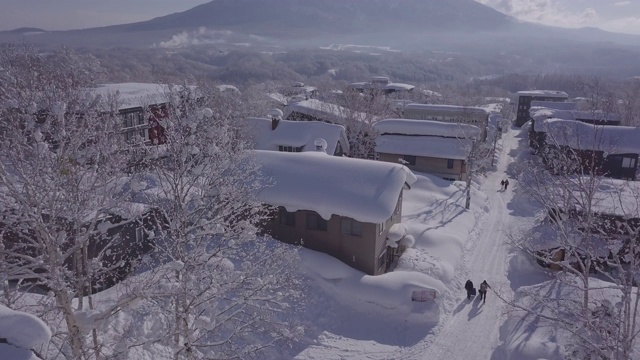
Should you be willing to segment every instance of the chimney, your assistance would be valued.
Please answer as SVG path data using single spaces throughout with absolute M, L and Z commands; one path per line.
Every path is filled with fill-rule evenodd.
M 277 127 L 281 119 L 282 119 L 283 113 L 281 110 L 277 109 L 273 109 L 269 111 L 269 116 L 271 117 L 272 123 L 272 130 L 275 130 Z
M 322 152 L 326 153 L 327 145 L 327 141 L 321 138 L 319 138 L 314 141 L 315 149 L 318 152 Z

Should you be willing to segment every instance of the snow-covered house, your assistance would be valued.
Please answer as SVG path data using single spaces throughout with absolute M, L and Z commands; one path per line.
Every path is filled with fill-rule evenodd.
M 367 91 L 376 90 L 380 91 L 386 94 L 389 94 L 397 92 L 410 92 L 416 87 L 409 84 L 391 82 L 391 81 L 388 77 L 380 76 L 370 78 L 372 79 L 368 82 L 358 82 L 352 83 L 348 85 L 350 89 L 361 92 Z
M 563 102 L 566 102 L 568 98 L 567 92 L 552 90 L 531 90 L 529 91 L 519 91 L 517 94 L 518 98 L 516 114 L 517 114 L 516 118 L 515 125 L 521 127 L 529 120 L 529 111 L 532 105 L 531 105 L 533 101 Z
M 403 189 L 415 182 L 416 178 L 410 170 L 403 165 L 351 158 L 330 156 L 320 151 L 297 154 L 256 150 L 256 160 L 267 183 L 265 187 L 258 192 L 257 197 L 263 203 L 278 207 L 278 211 L 266 226 L 271 236 L 285 242 L 299 244 L 311 249 L 332 255 L 352 267 L 371 275 L 376 275 L 386 272 L 393 258 L 393 251 L 388 249 L 387 236 L 391 227 L 400 222 Z
M 537 130 L 536 124 L 546 119 L 557 118 L 555 119 L 572 120 L 582 122 L 589 124 L 615 126 L 619 125 L 621 121 L 621 116 L 616 113 L 607 113 L 600 111 L 582 111 L 548 107 L 542 107 L 532 106 L 529 111 L 531 124 L 529 131 L 529 145 L 535 152 L 539 147 L 539 143 L 544 140 L 539 137 L 543 132 Z M 570 105 L 575 103 L 566 103 Z
M 127 142 L 142 141 L 146 144 L 163 144 L 165 140 L 164 128 L 160 124 L 161 118 L 166 116 L 166 107 L 168 103 L 167 92 L 167 85 L 144 83 L 113 83 L 111 84 L 101 84 L 87 90 L 102 98 L 106 111 L 116 110 L 122 118 L 123 123 L 121 132 Z M 109 103 L 115 98 L 115 104 Z
M 480 141 L 484 141 L 486 138 L 490 112 L 486 109 L 478 107 L 471 107 L 452 105 L 420 104 L 416 102 L 405 106 L 403 110 L 403 118 L 418 120 L 427 120 L 451 123 L 457 123 L 473 125 L 477 127 L 482 131 Z
M 589 233 L 590 251 L 597 255 L 593 262 L 599 262 L 601 269 L 607 269 L 607 259 L 611 259 L 615 256 L 623 257 L 628 255 L 630 243 L 640 241 L 640 183 L 636 182 L 616 179 L 602 179 L 587 197 L 578 185 L 570 198 L 566 197 L 566 188 L 558 189 L 554 198 L 558 201 L 549 211 L 549 217 L 552 223 L 562 218 L 565 224 L 573 224 L 571 232 L 556 233 L 556 227 L 546 230 L 550 232 L 532 242 L 537 251 L 551 257 L 555 261 L 567 261 L 566 243 L 576 241 L 571 248 L 588 248 L 584 245 L 585 237 Z M 543 261 L 538 261 L 540 265 L 547 266 Z M 548 266 L 559 271 L 558 266 Z M 582 183 L 577 176 L 575 182 Z
M 474 125 L 423 120 L 393 119 L 385 119 L 373 125 L 378 134 L 376 141 L 376 152 L 380 161 L 406 164 L 405 165 L 412 170 L 432 174 L 451 181 L 466 180 L 468 175 L 467 168 L 467 162 L 474 140 L 480 138 L 482 133 L 480 129 Z
M 39 318 L 33 315 L 19 311 L 12 310 L 0 304 L 0 358 L 8 360 L 30 360 L 43 359 L 42 355 L 38 353 L 49 344 L 52 334 L 51 329 Z
M 162 212 L 157 209 L 143 204 L 127 202 L 121 202 L 118 207 L 102 214 L 85 214 L 82 225 L 73 224 L 71 219 L 61 214 L 53 216 L 49 214 L 42 214 L 42 222 L 53 229 L 61 229 L 66 235 L 65 240 L 60 243 L 61 250 L 68 251 L 74 243 L 74 238 L 79 231 L 90 231 L 87 243 L 87 256 L 110 270 L 106 272 L 102 279 L 92 279 L 91 287 L 95 292 L 112 286 L 122 280 L 130 273 L 133 262 L 153 249 L 152 240 L 155 230 L 164 223 Z M 31 226 L 29 222 L 16 217 L 13 211 L 9 210 L 0 214 L 0 240 L 7 251 L 6 260 L 20 262 L 19 255 L 37 256 L 37 251 L 34 246 L 37 242 L 38 233 Z M 63 260 L 65 267 L 72 270 L 76 266 L 73 253 Z M 32 268 L 24 276 L 17 274 L 22 279 L 28 279 L 31 274 L 41 272 L 39 268 Z M 11 254 L 17 254 L 15 258 Z
M 117 111 L 123 122 L 121 132 L 127 142 L 142 142 L 147 145 L 156 145 L 163 144 L 166 140 L 165 130 L 161 123 L 163 118 L 167 116 L 170 92 L 182 94 L 186 89 L 186 96 L 194 96 L 196 87 L 191 86 L 186 88 L 182 86 L 174 86 L 170 88 L 168 85 L 148 83 L 112 83 L 110 84 L 101 84 L 87 90 L 100 97 L 105 111 Z M 217 87 L 221 91 L 233 91 L 227 86 L 222 86 Z
M 588 174 L 598 174 L 614 178 L 635 180 L 637 175 L 640 152 L 640 127 L 595 125 L 573 120 L 556 119 L 552 118 L 536 121 L 536 137 L 539 144 L 538 151 L 547 165 L 554 169 L 556 165 L 566 167 L 566 164 L 557 164 L 554 160 L 557 151 L 576 157 L 580 164 L 576 164 L 576 169 Z
M 301 122 L 297 121 L 281 120 L 277 118 L 247 118 L 245 121 L 245 134 L 256 150 L 265 150 L 289 152 L 299 152 L 316 151 L 316 147 L 315 140 L 320 139 L 325 140 L 326 144 L 325 150 L 329 154 L 337 156 L 347 155 L 349 151 L 349 145 L 345 128 L 340 125 L 322 122 Z
M 288 104 L 283 111 L 283 119 L 298 121 L 320 121 L 344 125 L 351 120 L 367 123 L 371 123 L 375 121 L 375 117 L 368 114 L 351 110 L 338 105 L 325 102 L 315 99 L 307 100 Z

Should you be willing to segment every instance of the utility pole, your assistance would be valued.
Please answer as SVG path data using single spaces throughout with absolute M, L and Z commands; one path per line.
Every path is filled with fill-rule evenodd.
M 466 187 L 466 200 L 465 209 L 469 210 L 470 206 L 471 198 L 471 184 L 473 169 L 473 162 L 475 157 L 475 153 L 476 149 L 475 150 L 476 140 L 474 139 L 473 138 L 472 143 L 471 150 L 468 159 L 468 173 Z

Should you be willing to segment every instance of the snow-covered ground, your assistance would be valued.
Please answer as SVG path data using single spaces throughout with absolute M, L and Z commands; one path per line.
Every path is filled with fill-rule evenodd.
M 492 359 L 519 358 L 519 349 L 541 353 L 538 349 L 550 345 L 532 337 L 531 342 L 521 341 L 524 347 L 513 346 L 511 336 L 500 331 L 507 327 L 507 305 L 496 297 L 495 292 L 505 299 L 513 299 L 515 289 L 528 281 L 513 280 L 531 277 L 530 273 L 515 274 L 514 271 L 538 272 L 545 279 L 541 270 L 521 265 L 522 259 L 515 258 L 508 241 L 508 235 L 517 235 L 533 225 L 534 207 L 521 196 L 517 196 L 518 186 L 512 177 L 508 191 L 500 191 L 500 180 L 510 177 L 515 158 L 526 151 L 526 139 L 522 139 L 518 128 L 505 133 L 498 146 L 499 158 L 496 169 L 475 184 L 471 202 L 471 211 L 464 210 L 464 183 L 451 184 L 427 175 L 418 175 L 418 182 L 405 194 L 403 208 L 403 222 L 416 240 L 415 246 L 402 256 L 396 269 L 390 274 L 372 279 L 366 276 L 343 273 L 316 279 L 315 284 L 321 289 L 311 301 L 307 315 L 315 323 L 307 335 L 308 345 L 293 357 L 300 359 Z M 416 277 L 424 282 L 437 281 L 440 294 L 434 303 L 411 303 L 407 297 L 406 286 L 417 282 Z M 492 287 L 484 304 L 478 298 L 468 301 L 463 286 L 466 279 L 471 279 L 477 287 L 485 279 Z M 396 287 L 389 286 L 389 281 L 396 281 Z M 388 300 L 395 296 L 395 303 Z
M 529 155 L 525 130 L 511 129 L 500 139 L 497 148 L 499 154 L 496 167 L 482 178 L 474 179 L 470 210 L 465 210 L 465 183 L 459 182 L 451 183 L 426 174 L 417 174 L 418 180 L 404 194 L 402 219 L 406 233 L 415 239 L 413 246 L 404 253 L 390 273 L 379 276 L 368 276 L 327 255 L 305 249 L 301 251 L 307 298 L 300 311 L 290 314 L 306 327 L 304 339 L 291 348 L 275 349 L 268 358 L 313 360 L 338 359 L 447 359 L 451 360 L 482 359 L 562 359 L 562 336 L 551 328 L 540 326 L 523 312 L 514 312 L 502 299 L 509 301 L 516 298 L 525 303 L 529 300 L 522 292 L 554 287 L 551 276 L 509 247 L 509 238 L 522 236 L 535 225 L 537 208 L 524 195 L 516 182 L 514 164 Z M 478 299 L 467 300 L 463 285 L 470 278 L 477 288 L 482 280 L 487 280 L 491 287 L 485 304 Z M 412 291 L 430 288 L 436 295 L 435 301 L 411 302 Z M 171 359 L 171 351 L 141 351 L 140 358 Z M 511 184 L 507 191 L 501 190 L 499 182 L 508 177 Z M 130 322 L 126 314 L 119 314 L 117 320 L 122 323 Z M 117 286 L 103 293 L 105 298 L 117 290 Z

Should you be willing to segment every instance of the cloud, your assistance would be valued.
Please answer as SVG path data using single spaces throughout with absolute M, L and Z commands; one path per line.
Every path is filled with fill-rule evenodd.
M 592 8 L 586 8 L 580 12 L 570 11 L 563 6 L 558 0 L 475 0 L 481 3 L 492 7 L 507 14 L 522 20 L 549 25 L 574 28 L 588 26 L 596 26 L 600 21 L 600 17 L 597 11 Z
M 600 26 L 602 29 L 613 32 L 628 33 L 633 34 L 640 35 L 640 17 L 628 17 L 624 18 L 616 19 L 604 22 Z
M 620 2 L 616 2 L 615 1 L 614 6 L 618 7 L 627 6 L 625 5 L 630 5 L 631 3 L 631 1 L 618 1 Z
M 173 35 L 171 39 L 165 42 L 160 42 L 159 47 L 166 48 L 177 48 L 186 47 L 192 45 L 215 44 L 222 44 L 227 43 L 233 34 L 231 31 L 223 30 L 212 30 L 201 27 L 194 31 L 186 31 Z

